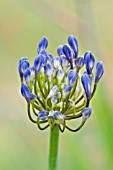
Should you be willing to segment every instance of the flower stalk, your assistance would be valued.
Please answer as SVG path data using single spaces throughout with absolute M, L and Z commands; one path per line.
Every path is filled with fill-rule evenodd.
M 50 146 L 49 151 L 49 165 L 48 170 L 57 170 L 58 155 L 58 150 L 59 136 L 59 130 L 58 126 L 55 126 L 53 130 L 51 128 L 50 131 L 50 144 L 49 148 Z

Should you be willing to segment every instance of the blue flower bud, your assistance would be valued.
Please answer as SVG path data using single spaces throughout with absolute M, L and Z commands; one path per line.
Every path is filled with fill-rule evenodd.
M 52 65 L 49 61 L 48 63 L 46 63 L 44 67 L 44 71 L 47 77 L 51 78 L 52 75 L 54 70 Z
M 49 98 L 57 94 L 58 92 L 58 88 L 55 84 L 51 89 L 49 93 L 48 98 Z
M 42 54 L 43 55 L 43 59 L 44 59 L 43 63 L 46 63 L 48 59 L 48 57 L 47 53 L 45 49 L 44 49 L 42 50 L 41 50 L 39 54 Z
M 48 57 L 50 62 L 53 63 L 54 58 L 52 54 L 50 53 L 48 53 Z
M 54 111 L 52 109 L 49 113 L 48 118 L 50 120 L 54 120 Z
M 90 51 L 89 51 L 85 53 L 84 57 L 84 61 L 86 65 L 87 73 L 90 75 L 91 74 L 94 67 L 95 61 L 94 57 Z
M 65 55 L 62 55 L 61 58 L 61 64 L 63 68 L 66 68 L 67 67 L 69 63 Z
M 18 69 L 20 76 L 20 78 L 23 78 L 23 74 L 27 68 L 29 68 L 30 65 L 27 58 L 23 58 L 19 61 L 18 65 Z
M 83 74 L 82 78 L 81 79 L 85 92 L 87 99 L 90 99 L 91 97 L 91 81 L 88 75 L 87 74 Z
M 63 55 L 63 46 L 61 45 L 59 45 L 57 49 L 57 52 L 59 56 Z
M 64 120 L 63 114 L 61 112 L 57 111 L 55 111 L 54 114 L 55 119 L 60 120 Z M 60 123 L 60 122 L 59 121 L 59 123 Z
M 92 111 L 92 108 L 91 107 L 87 107 L 83 110 L 82 114 L 83 120 L 87 120 L 90 116 Z
M 96 66 L 96 70 L 95 83 L 98 83 L 104 72 L 104 67 L 102 62 L 100 61 L 99 61 Z
M 35 77 L 35 70 L 33 65 L 31 68 L 30 66 L 31 78 L 32 79 L 36 78 Z
M 63 52 L 65 55 L 68 61 L 72 64 L 73 62 L 73 52 L 69 45 L 67 44 L 63 46 Z
M 63 79 L 64 73 L 65 72 L 61 69 L 58 69 L 56 73 L 57 78 L 59 82 Z
M 53 62 L 54 66 L 55 69 L 56 67 L 56 69 L 60 67 L 61 63 L 61 60 L 59 56 L 58 56 L 56 57 L 55 57 Z
M 30 104 L 30 100 L 34 100 L 35 99 L 35 95 L 31 93 L 30 92 L 29 88 L 28 87 L 25 83 L 22 82 L 21 87 L 21 93 L 26 100 L 28 104 L 29 102 Z
M 24 79 L 27 85 L 28 83 L 29 85 L 31 73 L 30 69 L 29 69 L 25 70 L 25 71 L 23 75 Z
M 47 119 L 47 111 L 46 110 L 42 110 L 38 112 L 38 116 L 41 121 L 42 119 L 42 121 Z
M 72 87 L 68 85 L 66 85 L 63 90 L 62 92 L 63 98 L 64 100 L 70 92 Z
M 43 63 L 44 63 L 44 56 L 41 54 L 40 54 L 35 58 L 34 62 L 35 76 L 37 76 L 41 68 Z
M 68 78 L 68 82 L 70 86 L 73 86 L 75 83 L 77 76 L 77 74 L 75 70 L 70 69 L 67 75 Z
M 74 35 L 72 35 L 68 37 L 68 42 L 71 48 L 73 49 L 74 53 L 74 58 L 77 58 L 78 54 L 78 41 Z
M 52 96 L 51 98 L 51 102 L 52 104 L 56 104 L 57 102 L 57 97 L 56 96 Z
M 83 67 L 84 63 L 84 58 L 82 57 L 78 57 L 76 60 L 76 67 L 80 69 L 81 68 Z
M 42 38 L 39 43 L 38 46 L 38 54 L 43 48 L 45 50 L 47 48 L 48 44 L 48 40 L 45 36 L 43 37 Z

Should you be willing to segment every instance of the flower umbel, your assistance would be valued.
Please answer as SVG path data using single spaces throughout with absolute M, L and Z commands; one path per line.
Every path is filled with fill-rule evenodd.
M 68 37 L 68 44 L 63 45 L 59 45 L 57 49 L 58 56 L 53 57 L 53 55 L 47 52 L 46 49 L 48 45 L 48 40 L 45 36 L 41 39 L 38 45 L 36 58 L 34 60 L 34 64 L 31 68 L 27 58 L 23 58 L 19 61 L 18 68 L 21 81 L 21 92 L 23 96 L 26 100 L 28 108 L 28 115 L 30 119 L 33 123 L 37 124 L 37 125 L 41 131 L 49 127 L 53 130 L 55 126 L 58 126 L 61 132 L 64 132 L 65 129 L 75 132 L 81 129 L 86 121 L 90 116 L 93 109 L 89 106 L 92 99 L 96 90 L 96 88 L 104 72 L 104 67 L 102 62 L 100 60 L 96 65 L 96 72 L 97 73 L 93 74 L 93 69 L 95 65 L 95 59 L 93 54 L 89 51 L 85 53 L 84 57 L 78 55 L 78 42 L 77 38 L 73 35 Z M 80 117 L 82 122 L 81 122 L 80 126 L 75 129 L 70 128 L 67 124 L 68 121 L 75 119 L 79 119 Z M 32 115 L 33 113 L 36 117 L 35 121 Z

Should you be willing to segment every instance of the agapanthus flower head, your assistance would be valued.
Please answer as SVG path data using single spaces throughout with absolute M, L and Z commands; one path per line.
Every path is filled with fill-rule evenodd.
M 58 126 L 61 132 L 64 132 L 65 129 L 75 132 L 79 130 L 84 124 L 91 115 L 92 109 L 90 106 L 90 102 L 93 97 L 100 80 L 104 72 L 104 67 L 102 62 L 100 60 L 96 65 L 96 71 L 95 75 L 93 70 L 95 63 L 95 59 L 92 53 L 88 50 L 85 54 L 84 57 L 78 56 L 78 41 L 74 35 L 68 36 L 68 44 L 63 45 L 59 45 L 57 49 L 58 56 L 54 56 L 47 52 L 48 40 L 45 36 L 40 41 L 38 47 L 38 54 L 34 60 L 34 65 L 30 67 L 29 62 L 27 58 L 23 58 L 19 61 L 18 68 L 19 73 L 21 80 L 21 93 L 27 102 L 28 110 L 28 115 L 31 121 L 37 124 L 40 130 L 43 130 L 49 127 L 53 130 L 55 126 Z M 75 129 L 68 128 L 67 122 L 74 119 L 78 119 L 82 117 L 80 126 Z M 36 117 L 36 119 L 32 118 L 32 112 Z M 41 126 L 42 124 L 46 124 L 45 126 Z

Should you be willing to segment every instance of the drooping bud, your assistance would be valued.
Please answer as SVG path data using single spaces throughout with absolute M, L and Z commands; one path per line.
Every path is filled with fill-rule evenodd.
M 73 49 L 74 53 L 74 58 L 77 58 L 78 54 L 78 41 L 74 35 L 70 35 L 68 38 L 68 42 L 71 48 Z
M 63 46 L 63 52 L 65 55 L 67 59 L 70 63 L 71 65 L 73 62 L 73 52 L 69 45 L 67 44 Z
M 77 74 L 75 70 L 71 69 L 70 69 L 67 76 L 68 78 L 68 82 L 70 86 L 73 86 L 75 83 L 77 76 Z
M 52 54 L 50 53 L 47 54 L 50 62 L 53 63 L 54 58 Z
M 27 85 L 28 83 L 29 85 L 31 73 L 30 69 L 29 69 L 25 70 L 25 71 L 23 75 L 24 79 Z
M 58 69 L 56 73 L 57 78 L 59 82 L 61 81 L 64 75 L 64 71 L 62 69 Z
M 59 45 L 57 49 L 57 52 L 59 56 L 63 55 L 63 46 L 61 45 Z
M 61 64 L 61 60 L 59 56 L 55 57 L 53 62 L 54 66 L 54 68 L 58 69 L 59 68 Z
M 44 67 L 44 71 L 47 77 L 50 78 L 51 78 L 52 75 L 54 71 L 54 69 L 51 63 L 49 62 L 47 63 L 46 63 Z
M 27 58 L 23 58 L 19 61 L 18 65 L 18 69 L 20 76 L 20 78 L 23 78 L 23 73 L 24 73 L 26 69 L 28 69 L 30 65 Z
M 94 67 L 95 61 L 93 54 L 89 51 L 85 53 L 84 57 L 84 61 L 86 65 L 86 69 L 88 74 L 90 75 L 91 74 Z
M 44 36 L 43 36 L 38 45 L 38 54 L 41 50 L 45 49 L 44 50 L 47 48 L 48 44 L 48 39 Z
M 58 119 L 58 122 L 55 122 L 59 124 L 63 122 L 64 118 L 62 113 L 58 111 L 55 111 L 54 113 L 54 117 L 57 121 Z
M 49 93 L 48 98 L 49 98 L 56 95 L 58 93 L 58 89 L 57 85 L 54 85 L 51 89 Z
M 34 62 L 35 76 L 37 76 L 41 68 L 43 63 L 44 63 L 44 56 L 41 54 L 40 54 L 35 58 Z
M 83 110 L 82 115 L 83 120 L 87 121 L 86 120 L 90 117 L 92 111 L 92 107 L 87 107 Z
M 63 99 L 65 99 L 70 92 L 72 87 L 68 85 L 66 85 L 63 90 L 62 93 Z
M 21 87 L 21 93 L 26 100 L 28 104 L 29 102 L 30 104 L 30 100 L 34 100 L 36 96 L 34 94 L 30 93 L 30 91 L 28 87 L 25 83 L 22 82 Z
M 42 110 L 38 112 L 38 116 L 41 121 L 42 119 L 42 121 L 47 119 L 47 111 L 46 110 Z
M 96 70 L 95 83 L 98 83 L 104 72 L 104 67 L 102 62 L 100 61 L 99 61 L 96 66 Z
M 76 60 L 76 67 L 79 69 L 83 67 L 84 63 L 84 58 L 82 57 L 78 57 Z
M 87 99 L 90 99 L 91 97 L 91 81 L 88 75 L 87 74 L 83 74 L 82 79 L 81 77 L 82 84 L 84 88 Z

